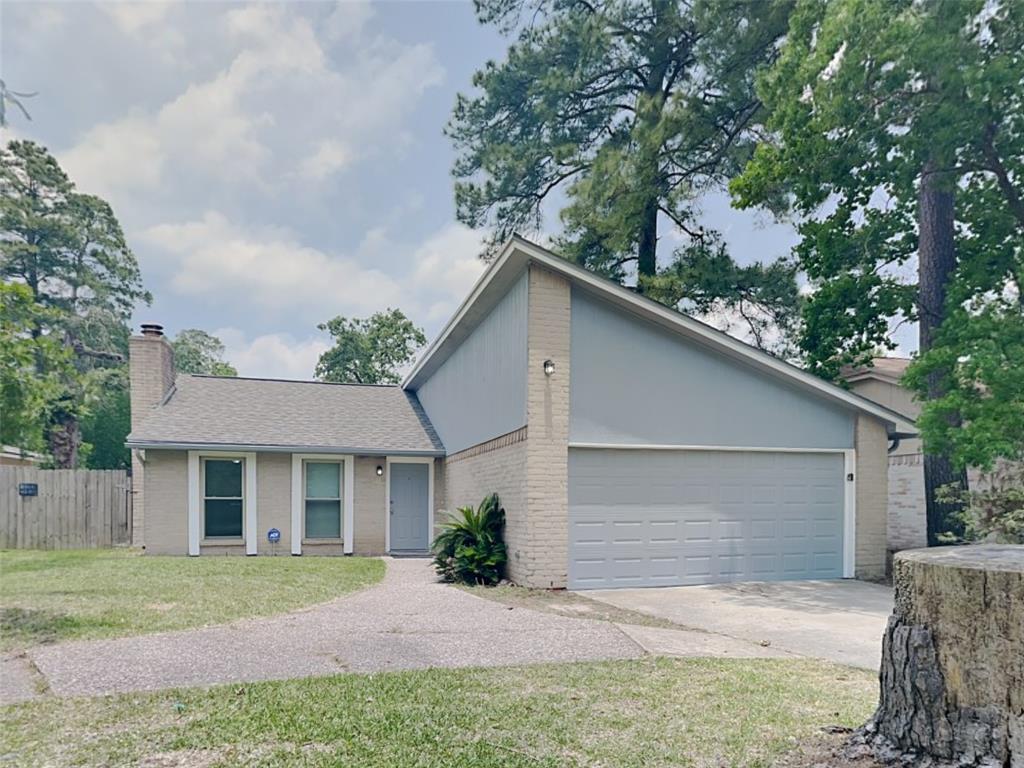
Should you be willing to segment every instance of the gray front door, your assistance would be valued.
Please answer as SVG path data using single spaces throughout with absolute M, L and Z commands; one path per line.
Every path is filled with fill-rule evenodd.
M 577 589 L 701 584 L 718 582 L 837 578 L 843 575 L 844 457 L 837 453 L 572 449 L 569 453 L 569 586 Z
M 429 465 L 422 463 L 395 463 L 390 464 L 390 547 L 392 551 L 426 551 L 429 547 Z

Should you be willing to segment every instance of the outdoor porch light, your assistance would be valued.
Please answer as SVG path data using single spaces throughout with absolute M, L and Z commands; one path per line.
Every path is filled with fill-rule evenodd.
M 546 359 L 543 364 L 543 371 L 546 376 L 550 376 L 554 374 L 555 370 L 555 363 L 550 359 Z
M 383 475 L 384 471 L 382 466 L 378 465 L 376 468 L 376 475 L 379 477 Z

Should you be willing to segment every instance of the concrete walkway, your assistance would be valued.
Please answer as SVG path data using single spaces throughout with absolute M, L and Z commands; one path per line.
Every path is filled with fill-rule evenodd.
M 581 595 L 625 609 L 636 611 L 700 630 L 772 648 L 792 654 L 813 657 L 874 670 L 879 669 L 882 637 L 892 606 L 892 591 L 890 587 L 854 580 L 763 582 L 663 588 L 603 590 L 584 591 Z
M 434 667 L 498 666 L 534 663 L 633 658 L 645 651 L 613 624 L 509 607 L 436 582 L 427 559 L 388 560 L 386 577 L 378 585 L 334 601 L 276 617 L 242 620 L 226 625 L 109 640 L 68 642 L 31 649 L 27 655 L 43 676 L 51 692 L 59 696 L 88 696 L 134 691 L 334 674 Z

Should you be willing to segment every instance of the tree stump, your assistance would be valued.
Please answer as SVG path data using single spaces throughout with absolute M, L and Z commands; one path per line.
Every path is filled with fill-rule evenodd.
M 977 545 L 904 551 L 894 561 L 895 606 L 884 636 L 878 710 L 860 735 L 880 758 L 905 762 L 1024 768 L 1024 546 Z

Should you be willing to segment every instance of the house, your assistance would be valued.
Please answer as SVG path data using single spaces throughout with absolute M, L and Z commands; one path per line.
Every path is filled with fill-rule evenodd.
M 920 439 L 911 436 L 898 442 L 890 452 L 888 463 L 888 497 L 889 517 L 887 534 L 891 551 L 927 546 L 926 511 L 922 445 Z M 903 357 L 879 357 L 872 360 L 870 365 L 844 369 L 842 376 L 852 391 L 867 399 L 916 419 L 922 409 L 912 393 L 900 383 L 911 360 Z M 984 489 L 989 483 L 976 468 L 968 468 L 968 485 L 973 489 Z
M 131 343 L 133 467 L 143 479 L 136 502 L 136 535 L 150 553 L 212 554 L 425 552 L 440 510 L 477 502 L 497 491 L 506 510 L 510 579 L 528 586 L 586 588 L 837 577 L 881 578 L 885 572 L 887 452 L 890 443 L 913 432 L 913 424 L 900 413 L 844 390 L 573 264 L 521 238 L 512 238 L 399 386 L 383 387 L 174 375 L 170 346 L 157 328 L 147 327 Z M 271 528 L 281 534 L 277 544 L 267 539 Z
M 47 457 L 42 454 L 26 450 L 16 446 L 0 445 L 0 466 L 36 467 L 43 463 Z

